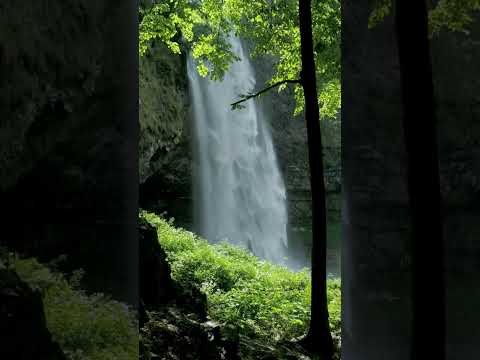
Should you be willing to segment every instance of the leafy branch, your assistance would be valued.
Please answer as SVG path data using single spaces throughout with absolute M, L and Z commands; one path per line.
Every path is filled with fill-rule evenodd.
M 244 106 L 240 104 L 252 98 L 258 97 L 264 93 L 267 92 L 272 89 L 282 85 L 285 84 L 300 84 L 302 80 L 298 79 L 287 79 L 275 83 L 255 93 L 247 94 L 248 95 L 243 94 L 239 96 L 242 98 L 238 101 L 231 104 L 232 110 L 239 109 L 243 108 Z

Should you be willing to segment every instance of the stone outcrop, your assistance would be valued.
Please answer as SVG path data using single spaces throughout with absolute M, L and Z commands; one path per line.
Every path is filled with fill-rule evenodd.
M 140 298 L 146 309 L 157 310 L 167 305 L 172 304 L 192 313 L 195 313 L 199 319 L 204 320 L 207 318 L 206 296 L 196 288 L 188 288 L 181 285 L 172 280 L 170 266 L 167 260 L 166 254 L 160 245 L 158 239 L 156 229 L 142 218 L 139 227 L 139 252 L 140 256 L 139 261 L 140 266 L 139 270 L 140 284 Z
M 50 333 L 47 329 L 41 294 L 32 290 L 26 283 L 22 281 L 14 271 L 8 270 L 2 265 L 0 260 L 0 337 L 1 341 L 0 352 L 0 358 L 5 359 L 32 360 L 30 359 L 47 360 L 66 360 L 65 356 L 57 343 L 53 341 Z
M 141 353 L 141 359 L 149 359 L 152 354 L 159 356 L 163 359 L 174 360 L 178 359 L 185 360 L 215 360 L 226 359 L 226 350 L 223 346 L 219 328 L 215 323 L 207 322 L 203 322 L 197 317 L 195 313 L 189 313 L 181 308 L 170 305 L 159 309 L 155 312 L 151 312 L 149 320 L 140 331 L 142 341 L 140 345 Z
M 164 251 L 158 241 L 156 229 L 149 224 L 142 218 L 139 226 L 140 256 L 140 300 L 145 310 L 143 319 L 140 324 L 140 347 L 141 359 L 150 359 L 154 354 L 165 359 L 219 360 L 224 358 L 229 342 L 221 337 L 219 325 L 207 320 L 206 296 L 195 288 L 186 288 L 175 282 L 171 277 L 170 268 Z
M 170 267 L 166 259 L 166 254 L 158 242 L 156 229 L 149 224 L 141 217 L 139 227 L 139 279 L 141 300 L 146 308 L 151 308 L 155 306 L 160 306 L 167 303 L 171 300 L 176 297 L 176 291 L 174 283 L 171 277 Z

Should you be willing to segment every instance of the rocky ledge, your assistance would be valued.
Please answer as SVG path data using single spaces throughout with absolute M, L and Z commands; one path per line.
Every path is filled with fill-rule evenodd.
M 41 294 L 31 289 L 26 283 L 21 280 L 15 272 L 6 268 L 0 260 L 0 339 L 2 339 L 2 346 L 0 346 L 0 358 L 5 360 L 9 359 L 26 360 L 36 359 L 41 360 L 66 360 L 65 356 L 57 343 L 53 341 L 50 333 L 47 329 Z

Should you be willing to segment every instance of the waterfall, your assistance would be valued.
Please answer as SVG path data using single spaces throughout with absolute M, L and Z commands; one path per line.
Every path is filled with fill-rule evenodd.
M 241 59 L 232 64 L 222 81 L 215 81 L 199 76 L 192 58 L 188 59 L 188 74 L 192 99 L 192 113 L 194 125 L 195 186 L 196 220 L 197 231 L 204 237 L 213 242 L 223 240 L 246 247 L 257 256 L 278 263 L 284 263 L 287 245 L 287 215 L 285 186 L 278 165 L 266 117 L 254 99 L 245 102 L 243 109 L 232 110 L 230 104 L 238 99 L 238 95 L 252 91 L 255 85 L 255 76 L 253 68 L 239 38 L 231 37 L 232 51 Z

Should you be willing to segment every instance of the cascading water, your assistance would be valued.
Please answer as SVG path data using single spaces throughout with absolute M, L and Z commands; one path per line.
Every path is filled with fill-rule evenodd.
M 192 58 L 188 58 L 188 73 L 193 104 L 193 112 L 196 147 L 194 153 L 196 157 L 195 188 L 197 232 L 211 241 L 225 240 L 249 248 L 256 256 L 283 264 L 287 246 L 287 218 L 285 186 L 279 170 L 271 137 L 264 115 L 253 99 L 245 102 L 242 109 L 232 110 L 230 105 L 239 95 L 251 91 L 255 85 L 255 75 L 251 64 L 242 46 L 240 39 L 231 36 L 232 51 L 241 59 L 234 63 L 221 81 L 213 81 L 199 76 Z

